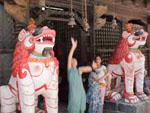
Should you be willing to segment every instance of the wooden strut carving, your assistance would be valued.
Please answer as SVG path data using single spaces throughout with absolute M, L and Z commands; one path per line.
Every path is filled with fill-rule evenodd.
M 107 10 L 108 10 L 107 6 L 95 5 L 94 8 L 95 12 L 94 10 L 95 14 L 94 17 L 95 15 L 94 27 L 95 29 L 99 29 L 103 26 L 105 25 L 106 21 L 105 17 L 104 19 L 100 17 L 105 14 L 106 14 Z
M 15 2 L 14 0 L 15 4 L 12 4 L 6 1 L 4 1 L 4 8 L 7 12 L 9 14 L 18 21 L 21 22 L 25 23 L 27 18 L 27 9 L 28 11 L 27 6 L 28 0 L 15 0 Z

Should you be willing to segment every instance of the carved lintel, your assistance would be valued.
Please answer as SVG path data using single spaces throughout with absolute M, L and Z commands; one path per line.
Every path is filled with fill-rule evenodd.
M 16 4 L 9 4 L 9 3 L 5 1 L 4 4 L 4 8 L 8 14 L 9 14 L 14 18 L 19 21 L 25 23 L 26 21 L 27 13 L 27 9 L 24 7 L 22 7 Z
M 47 6 L 48 5 L 59 7 L 67 8 L 70 9 L 70 1 L 66 0 L 68 1 L 60 0 L 56 0 L 58 1 L 54 0 L 56 1 L 52 0 L 50 1 L 48 0 L 46 2 Z M 73 6 L 76 11 L 82 12 L 82 2 L 74 1 L 73 2 Z M 87 6 L 88 4 L 88 6 L 92 6 L 93 4 L 92 0 L 90 1 L 92 2 L 88 2 Z
M 19 6 L 27 7 L 27 5 L 29 2 L 29 0 L 14 0 L 16 4 L 21 5 Z
M 139 8 L 133 5 L 130 5 L 132 6 L 116 3 L 114 4 L 116 5 L 112 5 L 112 3 L 107 1 L 101 1 L 104 3 L 108 5 L 108 14 L 115 14 L 118 18 L 118 16 L 125 19 L 125 20 L 128 19 L 126 20 L 130 19 L 137 18 L 144 20 L 146 20 L 146 16 L 149 15 L 150 15 L 150 13 L 147 9 L 147 8 L 142 7 L 144 8 Z M 129 2 L 128 0 L 127 2 Z

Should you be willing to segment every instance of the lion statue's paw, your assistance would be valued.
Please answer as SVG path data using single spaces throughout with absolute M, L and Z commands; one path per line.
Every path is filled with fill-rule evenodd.
M 113 92 L 111 96 L 112 96 L 111 100 L 117 102 L 115 101 L 119 101 L 122 97 L 121 94 L 117 92 Z
M 146 100 L 150 100 L 149 96 L 148 96 L 144 93 L 140 93 L 142 94 L 136 94 L 136 95 L 139 99 L 143 101 Z
M 119 101 L 122 97 L 120 93 L 116 92 L 115 92 L 109 91 L 111 92 L 107 92 L 106 97 L 106 99 L 111 101 L 114 102 L 115 102 Z
M 137 96 L 134 95 L 132 96 L 125 97 L 125 102 L 132 104 L 139 102 L 139 100 Z

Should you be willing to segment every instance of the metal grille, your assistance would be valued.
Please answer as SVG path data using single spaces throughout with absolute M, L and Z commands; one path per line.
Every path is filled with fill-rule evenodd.
M 119 24 L 118 22 L 118 27 L 114 29 L 113 29 L 111 25 L 112 25 L 112 22 L 106 22 L 105 27 L 104 25 L 101 29 L 97 30 L 94 31 L 95 38 L 94 39 L 94 57 L 97 54 L 101 55 L 102 59 L 104 64 L 107 64 L 107 61 L 113 51 L 113 50 L 115 47 L 117 43 L 119 38 L 120 38 L 122 31 L 122 26 L 121 21 Z
M 150 73 L 149 75 L 150 64 L 150 60 L 149 62 L 150 57 L 149 52 L 150 54 L 150 48 L 142 48 L 141 50 L 142 52 L 145 56 L 145 69 L 149 72 L 147 73 L 149 77 Z
M 61 61 L 62 57 L 65 57 L 66 60 L 68 54 L 71 47 L 71 37 L 73 37 L 78 40 L 78 45 L 74 55 L 77 59 L 80 59 L 81 47 L 81 29 L 77 26 L 72 27 L 74 28 L 69 28 L 71 27 L 67 25 L 67 22 L 63 22 L 55 21 L 53 22 L 53 26 L 56 31 L 56 43 L 55 48 L 58 48 L 54 50 L 56 50 L 56 52 L 62 52 L 58 49 L 62 49 L 61 46 L 63 46 L 63 50 L 64 54 L 63 55 L 65 56 L 61 56 L 61 60 L 60 58 L 61 62 L 62 60 Z M 64 63 L 64 60 L 63 61 Z
M 113 30 L 111 26 L 112 24 L 111 22 L 107 22 L 104 27 L 103 27 L 99 30 L 95 30 L 95 47 L 98 48 L 102 48 L 107 49 L 114 48 L 117 42 L 119 37 L 120 37 L 122 30 L 120 29 L 122 29 L 120 25 L 119 24 L 118 28 L 114 29 Z

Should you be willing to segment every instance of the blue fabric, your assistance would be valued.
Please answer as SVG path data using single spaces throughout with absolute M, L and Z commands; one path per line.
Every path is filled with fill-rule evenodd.
M 86 96 L 82 81 L 82 77 L 78 69 L 74 68 L 72 68 L 68 70 L 68 77 L 69 87 L 69 91 L 68 106 L 68 112 L 71 113 L 84 113 L 84 112 L 86 108 Z
M 88 86 L 89 88 L 87 94 L 87 102 L 89 105 L 88 113 L 102 113 L 102 107 L 101 100 L 100 87 L 98 83 L 93 80 L 93 77 L 95 77 L 98 75 L 94 72 L 91 72 L 89 76 L 88 82 Z

